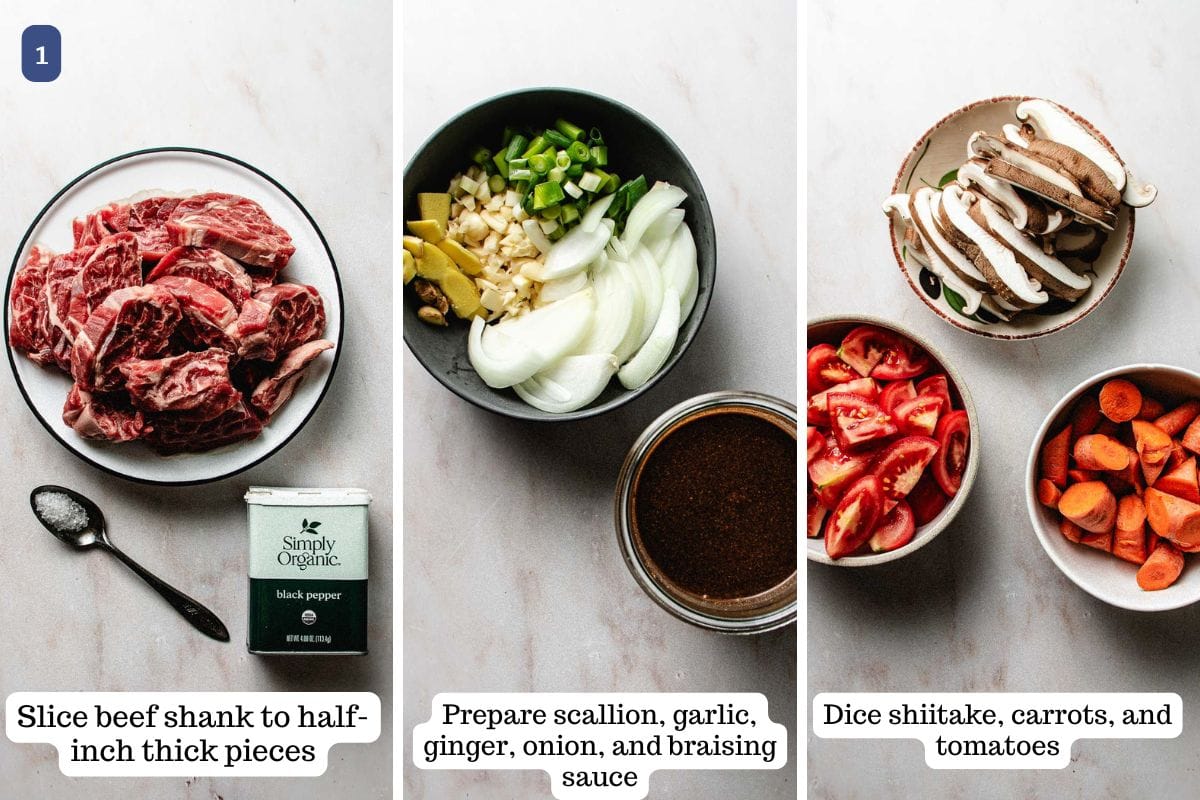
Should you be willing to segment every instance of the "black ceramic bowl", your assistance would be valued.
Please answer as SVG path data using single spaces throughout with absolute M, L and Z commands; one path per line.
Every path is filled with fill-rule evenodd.
M 451 178 L 470 164 L 470 151 L 477 146 L 495 147 L 506 126 L 552 127 L 556 118 L 563 117 L 585 128 L 598 127 L 604 135 L 612 168 L 624 180 L 644 173 L 649 184 L 662 179 L 685 190 L 688 196 L 682 207 L 696 243 L 700 283 L 695 307 L 680 329 L 674 349 L 662 369 L 641 387 L 629 392 L 615 378 L 593 403 L 572 413 L 550 414 L 527 405 L 510 389 L 498 390 L 488 387 L 471 368 L 467 353 L 467 322 L 455 319 L 447 330 L 422 323 L 415 314 L 420 304 L 411 291 L 404 291 L 403 329 L 405 342 L 418 361 L 442 384 L 462 398 L 482 408 L 516 419 L 559 421 L 596 416 L 623 405 L 649 389 L 671 369 L 694 338 L 707 311 L 715 278 L 716 240 L 710 209 L 700 181 L 687 159 L 662 130 L 638 112 L 616 101 L 578 90 L 556 88 L 524 90 L 491 98 L 471 107 L 441 127 L 421 147 L 405 168 L 403 205 L 406 221 L 415 214 L 417 192 L 444 192 Z

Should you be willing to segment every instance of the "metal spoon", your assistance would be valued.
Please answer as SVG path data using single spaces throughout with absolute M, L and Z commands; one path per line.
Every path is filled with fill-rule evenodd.
M 201 632 L 219 641 L 228 642 L 230 637 L 226 627 L 214 613 L 198 602 L 152 574 L 111 543 L 106 532 L 103 515 L 97 505 L 86 497 L 72 490 L 57 485 L 42 485 L 31 491 L 30 501 L 35 515 L 46 528 L 60 540 L 78 549 L 99 547 L 114 555 L 153 588 L 192 625 Z M 44 517 L 36 502 L 40 494 L 59 493 L 73 500 L 85 512 L 86 520 L 58 520 L 58 524 Z

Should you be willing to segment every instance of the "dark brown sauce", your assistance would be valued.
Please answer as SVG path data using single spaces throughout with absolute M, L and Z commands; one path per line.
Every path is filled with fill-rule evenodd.
M 635 479 L 633 490 L 633 534 L 662 575 L 684 590 L 708 599 L 737 599 L 759 594 L 780 584 L 796 572 L 796 532 L 797 450 L 795 433 L 774 422 L 769 415 L 744 407 L 713 408 L 674 426 L 654 445 Z

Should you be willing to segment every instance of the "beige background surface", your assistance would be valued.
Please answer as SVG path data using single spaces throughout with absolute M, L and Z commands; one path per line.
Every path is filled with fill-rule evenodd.
M 571 86 L 606 94 L 641 111 L 670 135 L 696 168 L 711 203 L 719 247 L 714 299 L 698 337 L 672 373 L 635 402 L 595 420 L 565 424 L 521 424 L 469 406 L 439 384 L 404 352 L 404 564 L 404 796 L 412 800 L 549 798 L 548 778 L 541 772 L 432 772 L 412 768 L 411 726 L 429 717 L 432 695 L 439 691 L 755 691 L 767 695 L 772 719 L 789 725 L 789 763 L 777 772 L 659 772 L 650 779 L 651 798 L 795 798 L 795 627 L 753 638 L 730 638 L 693 628 L 667 615 L 640 591 L 623 564 L 613 529 L 611 503 L 618 469 L 631 442 L 652 419 L 680 400 L 714 389 L 749 388 L 795 401 L 796 326 L 795 9 L 782 0 L 741 3 L 624 0 L 575 10 L 545 8 L 547 32 L 577 27 L 554 23 L 567 13 L 580 29 L 565 38 L 560 57 L 543 57 L 541 36 L 532 47 L 505 45 L 506 25 L 521 23 L 484 4 L 405 4 L 403 150 L 406 161 L 439 125 L 478 100 L 506 91 L 541 85 Z
M 226 2 L 180 5 L 147 2 L 6 4 L 0 31 L 8 66 L 0 82 L 0 106 L 7 110 L 0 131 L 0 253 L 6 265 L 32 217 L 59 188 L 85 169 L 111 156 L 151 145 L 192 145 L 222 151 L 248 161 L 275 177 L 298 197 L 322 227 L 340 268 L 345 296 L 344 348 L 332 389 L 308 426 L 281 453 L 248 473 L 202 488 L 152 489 L 111 478 L 75 458 L 44 431 L 26 408 L 10 376 L 0 381 L 0 454 L 4 552 L 0 559 L 0 695 L 19 690 L 369 690 L 381 695 L 385 732 L 375 744 L 335 746 L 326 775 L 319 779 L 66 779 L 58 773 L 55 750 L 47 745 L 14 745 L 0 737 L 0 797 L 105 800 L 141 799 L 385 798 L 391 796 L 392 630 L 391 601 L 391 272 L 391 18 L 390 3 Z M 250 484 L 360 486 L 371 491 L 370 655 L 364 658 L 266 659 L 245 652 L 247 541 L 243 492 Z M 220 613 L 233 642 L 219 645 L 194 632 L 140 580 L 102 552 L 75 553 L 51 538 L 29 513 L 28 490 L 47 481 L 74 487 L 96 500 L 105 511 L 114 541 L 143 563 Z M 17 41 L 25 25 L 50 23 L 62 30 L 65 68 L 59 81 L 29 85 L 16 69 Z

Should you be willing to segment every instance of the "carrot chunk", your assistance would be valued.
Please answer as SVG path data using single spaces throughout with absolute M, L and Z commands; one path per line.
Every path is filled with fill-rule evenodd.
M 1114 379 L 1107 382 L 1101 389 L 1099 395 L 1099 404 L 1101 412 L 1110 420 L 1117 423 L 1121 423 L 1131 421 L 1137 417 L 1142 405 L 1142 395 L 1139 389 L 1130 381 L 1123 379 Z
M 1161 401 L 1155 398 L 1143 395 L 1141 407 L 1136 418 L 1138 419 L 1157 422 L 1157 420 L 1163 416 L 1167 409 Z
M 1200 504 L 1200 483 L 1198 479 L 1197 462 L 1195 457 L 1190 457 L 1175 468 L 1162 475 L 1154 485 L 1155 489 L 1195 503 Z
M 1068 472 L 1068 478 L 1070 483 L 1079 483 L 1100 480 L 1100 475 L 1096 471 L 1072 468 Z
M 1185 402 L 1154 420 L 1155 424 L 1170 436 L 1175 437 L 1185 430 L 1200 414 L 1200 400 L 1190 400 Z
M 1049 480 L 1058 487 L 1062 488 L 1066 486 L 1072 428 L 1068 426 L 1044 444 L 1041 456 L 1041 469 L 1042 477 Z
M 1158 535 L 1173 542 L 1186 552 L 1200 549 L 1200 505 L 1153 488 L 1147 488 L 1143 497 L 1149 524 Z
M 1135 448 L 1141 462 L 1146 484 L 1151 487 L 1161 474 L 1173 447 L 1173 441 L 1167 433 L 1153 423 L 1134 419 L 1131 423 L 1135 441 Z
M 1183 447 L 1196 454 L 1200 454 L 1200 417 L 1197 417 L 1194 421 L 1189 424 L 1182 438 L 1181 443 Z
M 1111 531 L 1115 525 L 1117 510 L 1117 501 L 1108 486 L 1100 481 L 1089 481 L 1070 485 L 1063 494 L 1059 502 L 1058 509 L 1063 515 L 1086 531 L 1093 533 L 1103 533 Z
M 1135 530 L 1123 530 L 1118 527 L 1113 534 L 1112 554 L 1128 562 L 1140 565 L 1146 560 L 1147 556 L 1145 531 L 1144 526 Z
M 1074 543 L 1080 543 L 1084 533 L 1079 526 L 1064 517 L 1060 519 L 1059 526 L 1060 533 L 1067 539 Z
M 1080 543 L 1082 544 L 1109 553 L 1113 552 L 1114 540 L 1114 531 L 1094 533 L 1085 532 L 1082 533 Z
M 1081 469 L 1100 471 L 1118 471 L 1126 469 L 1129 462 L 1129 453 L 1127 448 L 1116 440 L 1101 434 L 1082 435 L 1076 442 L 1073 451 L 1076 463 Z
M 1038 481 L 1036 491 L 1039 502 L 1048 507 L 1053 508 L 1057 508 L 1058 500 L 1061 498 L 1062 492 L 1056 484 L 1047 478 L 1043 478 Z
M 1098 399 L 1093 395 L 1086 395 L 1079 399 L 1072 413 L 1071 422 L 1072 439 L 1076 439 L 1081 436 L 1093 433 L 1103 418 Z
M 1119 499 L 1116 525 L 1117 529 L 1128 531 L 1137 530 L 1140 536 L 1143 532 L 1146 518 L 1145 504 L 1141 498 L 1135 495 L 1129 495 Z
M 1138 571 L 1137 576 L 1138 585 L 1145 591 L 1153 591 L 1165 589 L 1171 585 L 1179 578 L 1184 566 L 1184 558 L 1181 552 L 1169 542 L 1162 541 L 1147 558 L 1145 562 Z

